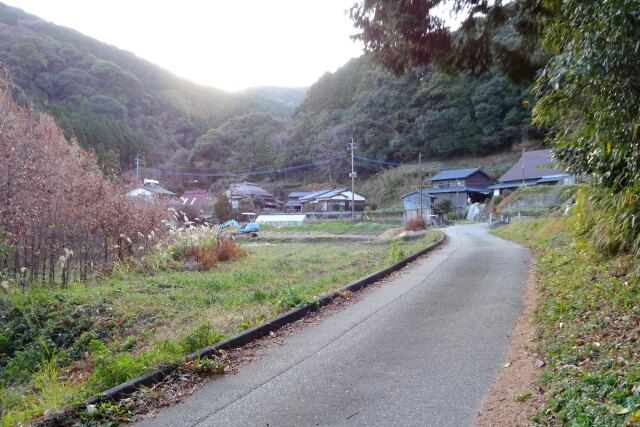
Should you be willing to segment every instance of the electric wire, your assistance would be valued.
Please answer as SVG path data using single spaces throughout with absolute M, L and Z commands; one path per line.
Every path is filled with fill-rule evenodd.
M 185 172 L 172 171 L 166 169 L 145 167 L 144 169 L 147 171 L 170 175 L 201 177 L 236 177 L 249 176 L 264 175 L 276 173 L 288 172 L 301 169 L 328 164 L 334 161 L 346 158 L 348 155 L 342 155 L 302 164 L 285 167 L 259 171 L 235 172 L 209 173 Z M 361 156 L 354 155 L 355 158 L 361 161 L 389 166 L 397 167 L 402 166 L 397 163 L 379 160 Z

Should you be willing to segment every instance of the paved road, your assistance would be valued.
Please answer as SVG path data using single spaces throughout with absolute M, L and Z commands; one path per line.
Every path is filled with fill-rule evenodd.
M 370 425 L 463 426 L 472 424 L 474 415 L 503 361 L 512 328 L 521 310 L 521 300 L 527 277 L 529 256 L 526 250 L 490 235 L 483 224 L 448 228 L 449 244 L 408 268 L 401 276 L 375 289 L 357 303 L 290 338 L 285 345 L 265 351 L 263 356 L 233 375 L 224 376 L 207 384 L 185 401 L 163 411 L 154 419 L 147 422 L 148 426 L 295 426 L 318 425 Z

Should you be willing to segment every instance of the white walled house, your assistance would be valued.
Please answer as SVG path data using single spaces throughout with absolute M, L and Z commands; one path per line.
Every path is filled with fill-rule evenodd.
M 352 201 L 355 206 L 355 210 L 363 210 L 364 206 L 365 198 L 357 193 L 353 193 L 345 189 L 332 189 L 330 190 L 323 190 L 311 193 L 298 199 L 301 208 L 301 212 L 310 212 L 319 211 L 323 212 L 344 210 L 345 211 L 351 210 Z

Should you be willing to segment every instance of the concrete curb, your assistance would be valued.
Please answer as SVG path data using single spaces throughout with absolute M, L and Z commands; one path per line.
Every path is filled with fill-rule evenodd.
M 252 341 L 265 336 L 285 325 L 303 318 L 308 312 L 329 304 L 344 291 L 354 292 L 366 287 L 399 270 L 411 262 L 442 245 L 447 240 L 444 233 L 440 240 L 388 267 L 344 286 L 340 290 L 318 300 L 314 303 L 292 309 L 265 322 L 219 342 L 196 351 L 186 356 L 186 358 L 196 359 L 210 356 L 221 350 L 225 350 L 240 347 Z M 116 386 L 86 400 L 84 404 L 80 404 L 74 408 L 81 408 L 87 405 L 96 405 L 106 401 L 114 401 L 137 390 L 143 386 L 148 386 L 159 382 L 173 371 L 173 366 L 160 368 Z M 44 422 L 54 422 L 60 420 L 69 415 L 69 409 L 55 413 Z M 37 423 L 33 425 L 47 425 Z

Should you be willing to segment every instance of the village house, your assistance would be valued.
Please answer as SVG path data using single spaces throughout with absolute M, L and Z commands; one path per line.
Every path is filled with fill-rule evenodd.
M 155 196 L 159 198 L 171 198 L 176 195 L 172 192 L 160 186 L 157 180 L 148 179 L 144 179 L 142 187 L 138 187 L 126 193 L 126 196 L 132 198 L 142 198 L 148 200 L 152 200 Z
M 519 187 L 531 185 L 550 184 L 556 184 L 560 182 L 567 184 L 572 184 L 575 180 L 573 176 L 568 174 L 563 170 L 555 167 L 559 162 L 552 157 L 550 148 L 545 150 L 523 151 L 519 161 L 514 165 L 498 179 L 498 183 L 489 187 L 495 196 L 499 195 L 506 191 L 512 191 Z
M 545 184 L 555 184 L 559 182 L 567 184 L 574 183 L 575 180 L 573 176 L 568 174 L 563 170 L 555 167 L 558 163 L 556 159 L 552 157 L 552 153 L 550 149 L 544 149 L 542 150 L 528 151 L 523 151 L 522 155 L 518 162 L 499 178 L 497 184 L 487 187 L 492 190 L 494 195 L 499 195 L 506 191 L 512 191 L 521 186 L 525 186 Z
M 199 189 L 191 189 L 184 192 L 180 198 L 180 203 L 176 204 L 177 209 L 187 209 L 200 212 L 205 219 L 211 218 L 213 214 L 212 211 L 214 201 L 207 190 Z
M 430 224 L 434 222 L 433 204 L 434 204 L 436 197 L 430 194 L 426 190 L 422 190 L 422 198 L 420 195 L 420 191 L 417 190 L 401 196 L 403 203 L 403 209 L 404 213 L 403 222 L 405 223 L 412 218 L 419 216 L 422 209 L 422 215 L 426 223 Z
M 301 203 L 299 199 L 302 197 L 308 196 L 314 192 L 293 192 L 288 194 L 288 200 L 285 206 L 286 209 L 291 211 L 297 212 L 301 212 Z
M 260 187 L 257 184 L 249 182 L 242 182 L 240 183 L 232 184 L 225 193 L 231 204 L 234 209 L 238 208 L 242 200 L 249 197 L 255 201 L 259 197 L 262 201 L 261 209 L 265 211 L 275 211 L 281 209 L 283 206 L 283 202 L 277 199 L 271 194 Z
M 301 212 L 311 212 L 318 211 L 322 212 L 337 211 L 346 211 L 351 210 L 352 200 L 354 204 L 354 209 L 360 211 L 364 210 L 365 197 L 344 189 L 332 189 L 330 190 L 323 190 L 311 193 L 301 197 L 297 200 L 300 204 Z
M 494 182 L 491 178 L 479 168 L 472 168 L 468 169 L 448 170 L 439 173 L 429 179 L 433 186 L 425 191 L 436 197 L 436 203 L 442 200 L 451 200 L 451 209 L 455 212 L 460 213 L 465 211 L 468 204 L 478 202 L 480 203 L 490 197 L 492 191 L 488 187 Z

